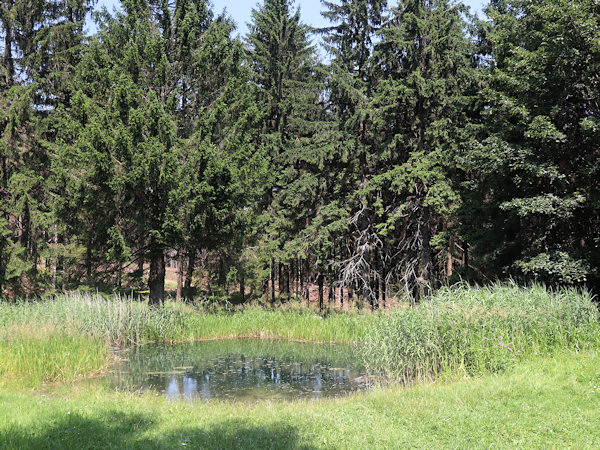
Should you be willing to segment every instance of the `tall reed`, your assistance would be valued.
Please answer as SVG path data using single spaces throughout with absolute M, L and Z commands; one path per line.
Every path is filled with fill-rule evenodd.
M 308 310 L 271 310 L 256 306 L 247 307 L 243 310 L 208 312 L 204 306 L 192 306 L 177 302 L 166 302 L 164 307 L 154 308 L 133 298 L 116 296 L 108 298 L 101 295 L 83 294 L 56 296 L 56 299 L 30 302 L 22 301 L 14 305 L 0 303 L 0 329 L 15 323 L 28 323 L 34 326 L 49 324 L 61 329 L 74 331 L 97 338 L 105 339 L 115 346 L 124 346 L 136 343 L 152 341 L 168 341 L 245 336 L 310 340 L 310 341 L 350 343 L 362 341 L 369 324 L 378 320 L 377 315 L 349 313 L 334 314 L 324 317 Z
M 11 326 L 0 335 L 0 384 L 36 386 L 49 382 L 71 382 L 79 378 L 96 374 L 107 367 L 109 356 L 107 342 L 101 339 L 64 330 L 58 330 L 52 326 L 35 327 L 25 326 Z
M 510 284 L 498 285 L 486 287 L 475 287 L 462 286 L 440 290 L 430 301 L 411 308 L 400 309 L 376 322 L 369 331 L 364 350 L 364 358 L 372 371 L 407 382 L 417 379 L 435 378 L 443 374 L 475 374 L 502 370 L 525 355 L 551 353 L 556 350 L 567 348 L 577 350 L 600 346 L 599 312 L 589 293 L 566 289 L 551 291 L 542 286 L 536 285 L 525 288 Z

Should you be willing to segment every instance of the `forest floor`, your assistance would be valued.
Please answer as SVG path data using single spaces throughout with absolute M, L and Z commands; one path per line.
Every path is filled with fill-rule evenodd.
M 271 402 L 261 401 L 252 404 L 230 401 L 170 401 L 157 396 L 116 393 L 88 385 L 59 385 L 43 391 L 0 391 L 0 448 L 253 448 L 480 448 L 599 448 L 600 441 L 600 355 L 596 353 L 575 353 L 565 350 L 552 357 L 533 358 L 502 374 L 359 393 L 346 398 L 314 401 Z

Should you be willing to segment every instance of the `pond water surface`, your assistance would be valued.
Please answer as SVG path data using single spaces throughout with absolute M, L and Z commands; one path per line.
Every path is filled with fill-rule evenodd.
M 157 392 L 171 399 L 217 398 L 253 400 L 258 399 L 312 399 L 341 396 L 366 387 L 367 379 L 356 348 L 351 346 L 304 343 L 273 340 L 245 339 L 223 340 L 168 344 L 149 344 L 134 347 L 119 355 L 124 359 L 114 367 L 114 371 L 108 378 L 109 383 L 119 390 L 134 392 Z

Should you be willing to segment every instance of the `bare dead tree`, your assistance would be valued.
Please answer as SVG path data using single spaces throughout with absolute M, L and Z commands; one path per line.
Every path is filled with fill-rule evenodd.
M 378 286 L 382 278 L 375 260 L 385 261 L 387 258 L 385 254 L 385 245 L 375 226 L 373 219 L 374 212 L 363 199 L 361 209 L 352 216 L 349 222 L 349 238 L 346 250 L 348 257 L 339 261 L 331 261 L 331 265 L 337 265 L 340 273 L 340 279 L 336 285 L 351 288 L 356 288 L 358 296 L 367 301 L 373 306 L 375 305 L 376 293 L 375 286 Z

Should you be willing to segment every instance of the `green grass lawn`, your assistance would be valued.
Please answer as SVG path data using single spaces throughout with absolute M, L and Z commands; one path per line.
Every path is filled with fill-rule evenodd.
M 91 387 L 54 387 L 44 392 L 0 392 L 0 448 L 319 448 L 400 448 L 404 447 L 443 448 L 535 447 L 540 448 L 597 448 L 600 444 L 600 358 L 597 353 L 562 352 L 554 357 L 534 358 L 501 375 L 490 375 L 478 378 L 361 393 L 342 399 L 301 402 L 261 402 L 250 404 L 214 401 L 172 402 L 157 396 L 112 393 Z

